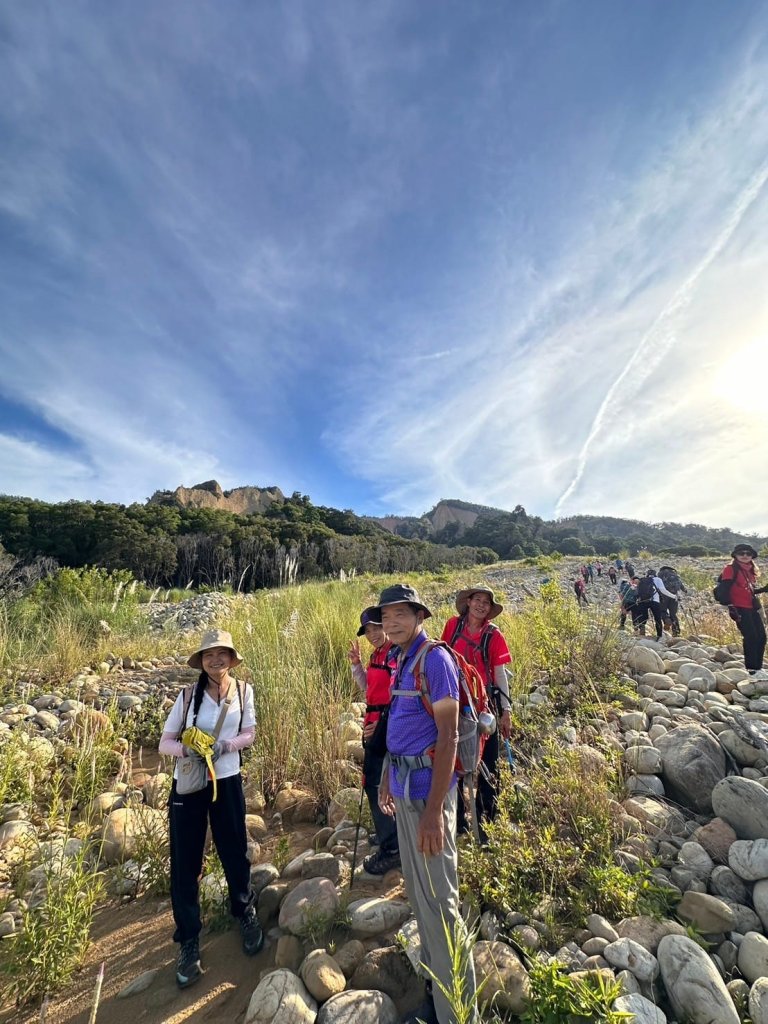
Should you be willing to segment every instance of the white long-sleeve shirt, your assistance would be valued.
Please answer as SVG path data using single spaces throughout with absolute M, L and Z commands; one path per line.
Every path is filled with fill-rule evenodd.
M 671 592 L 666 589 L 662 580 L 659 576 L 653 577 L 653 582 L 656 589 L 653 596 L 652 600 L 656 602 L 660 602 L 660 593 L 674 600 L 679 600 L 679 595 Z

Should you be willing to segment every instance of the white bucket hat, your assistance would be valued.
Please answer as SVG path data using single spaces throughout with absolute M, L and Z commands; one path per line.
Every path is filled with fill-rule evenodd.
M 215 629 L 207 631 L 203 634 L 200 646 L 189 658 L 187 664 L 194 669 L 202 669 L 202 653 L 207 650 L 220 647 L 228 648 L 234 656 L 233 667 L 242 663 L 242 658 L 235 648 L 231 634 L 222 630 Z

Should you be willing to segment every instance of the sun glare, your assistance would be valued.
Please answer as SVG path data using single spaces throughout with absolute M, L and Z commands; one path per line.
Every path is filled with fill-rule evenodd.
M 744 386 L 748 390 L 755 386 L 764 384 L 768 373 L 768 338 L 759 338 L 738 348 L 722 361 L 713 365 L 710 380 L 710 392 L 719 400 L 733 406 L 744 405 Z

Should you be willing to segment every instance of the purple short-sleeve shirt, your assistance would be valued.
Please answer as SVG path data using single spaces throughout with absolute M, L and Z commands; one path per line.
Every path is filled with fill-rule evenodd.
M 425 708 L 421 699 L 395 696 L 392 700 L 387 730 L 387 749 L 391 754 L 419 756 L 434 745 L 437 739 L 437 729 L 434 719 Z M 440 647 L 430 650 L 425 658 L 423 670 L 426 674 L 432 703 L 447 698 L 459 700 L 458 670 L 450 655 Z M 412 670 L 416 652 L 427 637 L 422 631 L 415 639 L 402 663 L 402 668 L 396 677 L 393 689 L 415 690 L 415 682 Z M 427 799 L 431 785 L 432 768 L 414 769 L 410 777 L 410 799 Z M 398 781 L 396 771 L 393 766 L 390 770 L 390 791 L 394 797 L 404 798 L 404 784 Z M 453 776 L 452 786 L 456 783 L 457 775 Z

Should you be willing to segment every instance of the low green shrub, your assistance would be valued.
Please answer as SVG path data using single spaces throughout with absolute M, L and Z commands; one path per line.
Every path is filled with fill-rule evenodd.
M 5 978 L 4 994 L 19 1005 L 28 1003 L 64 986 L 83 960 L 90 942 L 89 934 L 95 908 L 103 893 L 103 878 L 95 865 L 99 860 L 87 844 L 83 844 L 75 855 L 70 857 L 57 856 L 47 867 L 45 878 L 46 892 L 44 901 L 37 909 L 23 911 L 21 932 L 4 941 L 0 972 Z
M 633 1013 L 611 1010 L 612 1005 L 623 992 L 621 981 L 609 981 L 597 972 L 589 972 L 576 979 L 565 973 L 561 965 L 556 962 L 545 963 L 537 959 L 532 962 L 529 973 L 530 995 L 527 1008 L 519 1020 L 524 1024 L 603 1024 L 617 1024 L 634 1020 Z
M 631 874 L 616 863 L 614 852 L 623 839 L 620 809 L 610 789 L 617 781 L 616 769 L 562 748 L 554 738 L 547 740 L 538 760 L 528 762 L 520 779 L 503 768 L 497 820 L 486 825 L 487 846 L 468 845 L 462 852 L 461 875 L 463 888 L 481 906 L 489 906 L 504 912 L 514 911 L 546 918 L 557 938 L 582 925 L 589 914 L 597 912 L 614 919 L 642 912 L 661 913 L 667 906 L 664 893 L 645 872 Z

